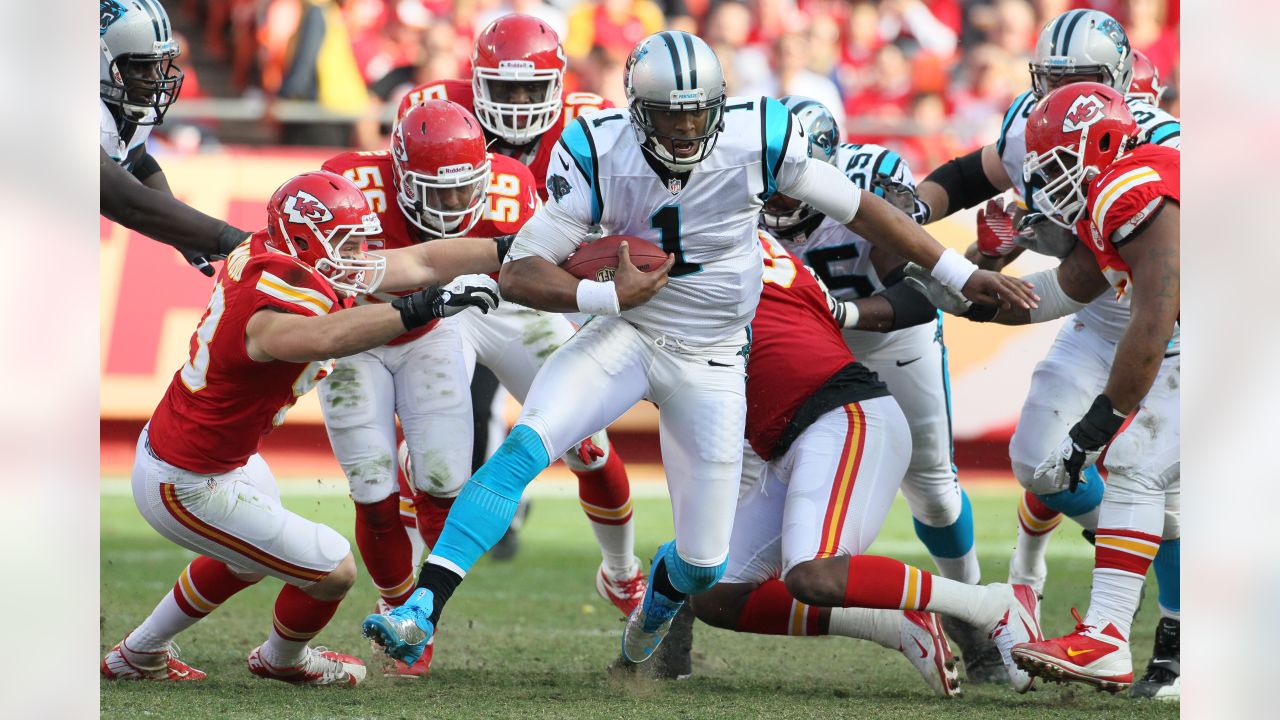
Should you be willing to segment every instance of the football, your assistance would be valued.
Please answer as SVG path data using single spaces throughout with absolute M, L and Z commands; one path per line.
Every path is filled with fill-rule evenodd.
M 605 282 L 612 280 L 617 268 L 618 247 L 622 241 L 627 241 L 631 262 L 641 271 L 651 271 L 661 266 L 667 260 L 667 255 L 660 247 L 649 241 L 632 236 L 616 235 L 603 237 L 598 240 L 584 244 L 573 254 L 567 258 L 561 267 L 577 278 Z

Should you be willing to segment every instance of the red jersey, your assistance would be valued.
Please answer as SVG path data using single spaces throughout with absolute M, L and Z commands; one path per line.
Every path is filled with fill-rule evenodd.
M 800 432 L 824 412 L 847 403 L 889 394 L 873 373 L 856 362 L 828 306 L 827 295 L 810 270 L 774 238 L 760 231 L 764 260 L 763 288 L 752 325 L 746 389 L 747 401 L 746 436 L 753 450 L 765 460 L 781 455 Z
M 377 213 L 382 224 L 382 235 L 368 240 L 369 249 L 395 249 L 408 247 L 423 241 L 423 234 L 407 220 L 396 202 L 390 151 L 346 152 L 331 158 L 322 165 L 322 169 L 345 176 L 363 190 L 372 210 Z M 515 233 L 532 215 L 540 203 L 533 177 L 528 168 L 514 159 L 491 153 L 490 183 L 488 189 L 488 205 L 482 218 L 466 236 L 473 237 L 496 237 Z M 393 346 L 410 342 L 428 333 L 439 321 L 433 321 L 423 326 L 409 331 L 387 343 Z M 377 292 L 356 297 L 356 304 L 388 302 L 411 291 L 396 293 Z
M 1094 254 L 1100 269 L 1115 290 L 1117 300 L 1126 305 L 1131 297 L 1132 271 L 1117 249 L 1117 243 L 1122 244 L 1169 200 L 1180 204 L 1180 151 L 1164 146 L 1144 144 L 1114 162 L 1091 182 L 1088 189 L 1085 215 L 1077 222 L 1076 233 Z
M 544 201 L 547 196 L 545 185 L 551 154 L 563 130 L 580 115 L 614 107 L 613 103 L 595 94 L 583 92 L 572 92 L 563 94 L 563 108 L 558 122 L 535 140 L 523 146 L 512 146 L 493 136 L 486 130 L 486 134 L 492 142 L 490 147 L 494 152 L 514 158 L 527 166 L 535 178 L 537 191 Z M 402 99 L 396 116 L 401 117 L 408 108 L 427 99 L 444 99 L 460 104 L 474 115 L 473 88 L 470 80 L 454 79 L 418 85 Z
M 258 451 L 263 437 L 282 422 L 288 409 L 326 374 L 332 362 L 295 363 L 282 361 L 256 362 L 248 356 L 245 344 L 247 322 L 258 310 L 269 309 L 304 316 L 321 316 L 345 307 L 328 282 L 310 267 L 294 258 L 265 246 L 266 231 L 260 231 L 230 254 L 217 278 L 209 305 L 190 341 L 190 357 L 174 377 L 150 421 L 149 440 L 153 454 L 170 464 L 198 474 L 221 474 L 242 466 Z

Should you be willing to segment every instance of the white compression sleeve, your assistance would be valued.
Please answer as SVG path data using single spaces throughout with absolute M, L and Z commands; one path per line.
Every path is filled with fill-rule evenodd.
M 1026 275 L 1023 280 L 1033 285 L 1032 291 L 1041 298 L 1038 306 L 1030 310 L 1030 319 L 1033 324 L 1055 319 L 1074 313 L 1084 307 L 1086 303 L 1081 303 L 1068 296 L 1059 284 L 1057 267 Z
M 851 222 L 859 209 L 862 191 L 837 168 L 820 160 L 809 158 L 804 167 L 804 172 L 798 173 L 793 183 L 787 187 L 779 186 L 778 192 L 806 203 L 819 212 L 844 224 Z

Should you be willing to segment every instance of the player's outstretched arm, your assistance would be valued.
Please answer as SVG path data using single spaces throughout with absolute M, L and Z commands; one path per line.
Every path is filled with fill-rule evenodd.
M 436 319 L 452 316 L 470 307 L 476 307 L 486 313 L 497 306 L 499 301 L 496 283 L 486 275 L 463 275 L 446 286 L 427 289 L 397 299 L 392 302 L 359 306 L 320 316 L 306 316 L 265 309 L 257 311 L 246 325 L 246 352 L 255 361 L 311 362 L 343 357 L 381 346 L 405 332 L 422 326 Z
M 1164 209 L 1133 237 L 1117 249 L 1131 269 L 1133 277 L 1130 321 L 1118 345 L 1105 392 L 1117 411 L 1126 414 L 1136 408 L 1155 380 L 1180 314 L 1180 252 L 1179 206 L 1166 199 Z
M 498 270 L 507 244 L 487 238 L 466 238 L 438 239 L 404 248 L 373 253 L 387 257 L 386 272 L 377 290 L 386 292 L 397 292 L 422 288 L 440 284 L 460 275 L 494 272 Z
M 100 149 L 100 213 L 112 221 L 166 244 L 182 250 L 212 255 L 226 255 L 250 234 L 186 205 L 167 192 L 147 187 L 119 165 Z
M 929 209 L 927 222 L 935 222 L 963 208 L 971 207 L 1012 187 L 1012 183 L 1001 161 L 996 145 L 991 144 L 967 155 L 952 159 L 929 174 L 916 188 L 918 197 Z

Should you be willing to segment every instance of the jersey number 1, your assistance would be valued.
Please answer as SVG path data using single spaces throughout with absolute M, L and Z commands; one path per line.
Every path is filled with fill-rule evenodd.
M 659 230 L 661 235 L 661 244 L 663 251 L 674 256 L 675 262 L 669 273 L 669 277 L 678 277 L 698 272 L 703 269 L 701 264 L 686 262 L 681 245 L 680 210 L 678 206 L 664 206 L 652 215 L 650 219 L 650 227 Z

